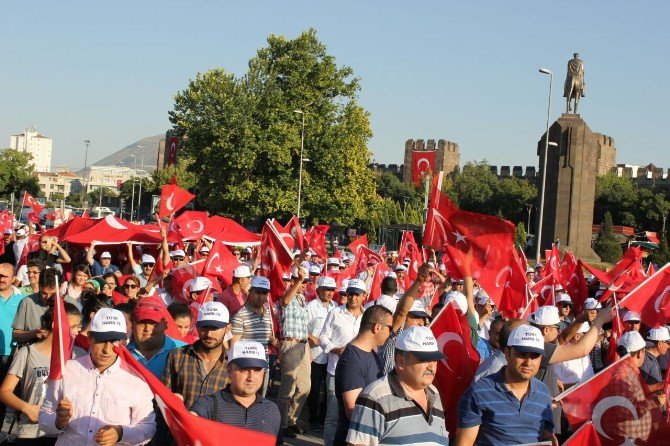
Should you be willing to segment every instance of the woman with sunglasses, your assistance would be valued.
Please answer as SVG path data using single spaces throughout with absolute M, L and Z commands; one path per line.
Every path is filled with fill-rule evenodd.
M 129 298 L 129 299 L 136 300 L 138 299 L 138 294 L 140 287 L 140 280 L 135 276 L 127 277 L 123 285 L 122 294 Z

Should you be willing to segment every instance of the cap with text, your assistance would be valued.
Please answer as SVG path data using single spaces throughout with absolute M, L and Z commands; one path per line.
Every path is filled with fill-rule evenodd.
M 206 326 L 218 328 L 222 328 L 229 324 L 229 312 L 225 305 L 219 302 L 214 301 L 210 301 L 205 303 L 199 308 L 196 325 L 198 327 L 204 327 Z
M 232 345 L 228 353 L 228 364 L 234 364 L 241 368 L 268 368 L 268 362 L 266 358 L 265 349 L 263 345 L 257 341 L 239 340 Z
M 321 277 L 320 277 L 317 284 L 317 288 L 334 291 L 337 287 L 335 279 L 333 277 L 323 276 Z
M 269 292 L 271 288 L 269 280 L 265 277 L 261 276 L 254 276 L 251 281 L 250 286 L 251 289 L 260 290 L 260 291 Z
M 126 326 L 126 321 L 122 312 L 118 310 L 110 308 L 101 308 L 95 315 L 90 325 L 90 332 L 93 338 L 98 341 L 108 341 L 123 340 L 127 339 Z
M 364 281 L 359 279 L 350 279 L 347 286 L 347 294 L 359 294 L 363 293 L 367 291 L 367 287 Z
M 436 361 L 441 359 L 445 359 L 445 355 L 440 350 L 437 342 L 430 328 L 422 326 L 413 326 L 405 330 L 398 336 L 396 343 L 396 349 L 412 353 L 418 358 L 423 361 Z
M 539 329 L 529 325 L 523 324 L 514 329 L 510 334 L 508 341 L 508 347 L 512 348 L 516 351 L 522 353 L 531 353 L 542 354 L 544 351 L 544 339 Z
M 528 321 L 535 325 L 544 326 L 558 326 L 560 322 L 560 318 L 558 312 L 558 308 L 554 306 L 543 306 L 539 308 L 528 317 Z

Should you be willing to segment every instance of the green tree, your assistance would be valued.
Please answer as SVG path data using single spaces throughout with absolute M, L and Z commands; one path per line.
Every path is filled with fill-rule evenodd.
M 523 222 L 519 222 L 516 227 L 515 232 L 514 241 L 515 239 L 515 245 L 519 246 L 522 250 L 525 249 L 527 240 L 527 235 L 524 223 Z
M 424 193 L 423 188 L 417 188 L 413 183 L 403 182 L 395 175 L 391 173 L 385 172 L 376 176 L 376 188 L 377 194 L 383 198 L 390 198 L 399 203 L 403 206 L 406 202 L 407 206 L 416 207 L 423 207 Z
M 596 186 L 594 212 L 594 222 L 602 222 L 607 211 L 611 214 L 613 221 L 626 226 L 636 226 L 636 222 L 635 215 L 637 211 L 638 203 L 638 191 L 637 186 L 631 178 L 621 177 L 617 176 L 616 173 L 611 172 L 596 178 Z
M 612 217 L 610 213 L 606 212 L 598 235 L 594 243 L 594 250 L 601 258 L 602 262 L 616 263 L 622 256 L 622 251 L 621 246 L 612 231 L 613 224 L 612 221 Z
M 657 250 L 652 251 L 649 257 L 649 260 L 654 263 L 660 268 L 661 267 L 670 261 L 670 250 L 668 246 L 667 237 L 666 233 L 660 232 L 659 246 Z
M 654 189 L 644 188 L 640 188 L 638 192 L 637 206 L 635 208 L 636 218 L 640 230 L 661 231 L 664 213 L 670 212 L 670 201 L 668 201 L 663 193 L 655 193 Z
M 8 148 L 0 150 L 0 196 L 11 197 L 13 194 L 15 198 L 20 200 L 24 191 L 29 193 L 34 196 L 38 196 L 40 189 L 37 177 L 34 173 L 34 169 L 32 165 L 32 155 L 28 152 Z
M 523 178 L 505 178 L 499 181 L 495 201 L 505 219 L 515 222 L 523 222 L 527 216 L 527 206 L 536 202 L 538 191 L 534 184 Z
M 304 159 L 302 177 L 302 204 L 301 215 L 312 221 L 318 219 L 348 225 L 366 220 L 371 206 L 375 201 L 374 173 L 368 168 L 371 156 L 366 143 L 372 135 L 368 114 L 356 101 L 360 86 L 351 68 L 338 66 L 319 41 L 314 30 L 310 30 L 293 39 L 270 35 L 266 43 L 249 62 L 249 71 L 239 79 L 220 68 L 198 74 L 185 89 L 176 95 L 174 108 L 170 113 L 170 119 L 176 132 L 184 137 L 182 152 L 192 162 L 187 169 L 195 175 L 199 203 L 211 210 L 242 219 L 270 216 L 281 217 L 295 213 L 297 205 L 302 126 L 304 117 Z
M 455 176 L 452 187 L 453 195 L 458 205 L 461 209 L 485 214 L 496 215 L 499 208 L 495 202 L 495 198 L 498 193 L 498 178 L 491 170 L 489 165 L 486 160 L 479 162 L 475 161 L 466 163 L 463 168 L 462 172 Z

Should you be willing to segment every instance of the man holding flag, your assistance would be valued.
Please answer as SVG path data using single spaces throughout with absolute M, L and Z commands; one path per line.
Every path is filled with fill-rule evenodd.
M 121 366 L 121 361 L 113 348 L 115 343 L 126 339 L 126 324 L 124 315 L 118 310 L 103 308 L 94 316 L 89 333 L 90 353 L 83 357 L 67 361 L 60 380 L 49 380 L 46 397 L 39 414 L 40 429 L 49 434 L 59 435 L 56 445 L 76 445 L 97 443 L 102 446 L 110 446 L 120 442 L 130 445 L 142 445 L 153 437 L 156 428 L 152 400 L 154 395 L 145 381 Z

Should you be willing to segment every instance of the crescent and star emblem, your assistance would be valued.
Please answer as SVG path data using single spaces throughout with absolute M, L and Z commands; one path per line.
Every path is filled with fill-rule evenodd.
M 507 280 L 504 284 L 500 285 L 500 281 L 503 277 L 506 271 L 509 271 L 507 278 L 511 277 L 512 273 L 512 269 L 510 266 L 506 266 L 500 270 L 496 276 L 495 283 L 496 287 L 499 288 L 502 286 L 509 287 L 509 280 Z
M 601 423 L 601 419 L 605 412 L 612 407 L 619 406 L 630 411 L 634 420 L 638 420 L 639 417 L 635 405 L 629 400 L 621 396 L 611 396 L 602 399 L 594 408 L 592 420 L 595 428 L 600 435 L 608 439 L 612 440 L 612 438 L 604 432 Z
M 129 229 L 125 226 L 118 220 L 110 214 L 106 218 L 105 216 L 106 223 L 110 226 L 115 229 L 124 230 Z
M 195 234 L 201 233 L 204 229 L 204 225 L 202 221 L 198 220 L 193 220 L 188 222 L 186 226 Z M 192 228 L 191 229 L 191 224 L 194 224 L 198 228 L 197 230 Z
M 654 310 L 658 313 L 660 312 L 661 308 L 661 304 L 666 296 L 670 290 L 670 286 L 666 286 L 666 287 L 656 298 L 654 302 Z M 667 300 L 666 298 L 666 302 L 667 304 Z
M 417 170 L 421 173 L 422 173 L 430 169 L 430 163 L 428 159 L 424 157 L 422 158 L 420 158 L 417 162 Z M 423 170 L 421 167 L 422 163 L 423 165 L 425 163 L 426 166 Z
M 457 334 L 452 332 L 445 332 L 440 335 L 437 339 L 438 349 L 444 353 L 444 347 L 447 343 L 452 342 L 457 342 L 463 346 L 463 341 L 461 337 Z M 455 372 L 450 366 L 447 361 L 448 357 L 440 360 L 451 372 Z

